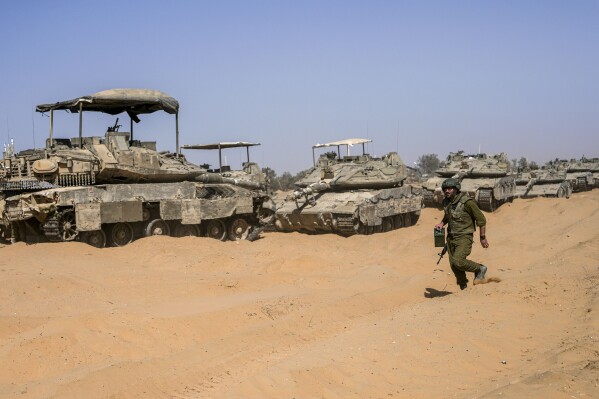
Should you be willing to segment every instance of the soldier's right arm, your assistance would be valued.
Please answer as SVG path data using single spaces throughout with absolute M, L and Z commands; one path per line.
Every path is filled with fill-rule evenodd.
M 443 228 L 443 226 L 444 226 L 448 223 L 448 219 L 447 214 L 444 214 L 444 216 L 441 222 L 436 225 L 435 224 L 435 229 L 439 230 Z

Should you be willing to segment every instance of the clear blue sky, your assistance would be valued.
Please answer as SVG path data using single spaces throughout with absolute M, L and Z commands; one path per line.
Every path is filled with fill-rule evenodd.
M 295 173 L 312 165 L 311 145 L 351 137 L 366 137 L 375 141 L 367 150 L 376 156 L 395 150 L 410 165 L 422 154 L 435 153 L 444 158 L 448 152 L 462 149 L 468 152 L 507 153 L 510 158 L 526 157 L 541 163 L 553 158 L 599 157 L 599 1 L 169 1 L 5 1 L 0 8 L 0 145 L 13 137 L 18 150 L 42 145 L 49 131 L 49 118 L 33 112 L 35 105 L 69 99 L 111 88 L 152 88 L 166 92 L 179 100 L 181 145 L 240 140 L 262 142 L 251 154 L 255 161 L 278 171 Z M 175 151 L 174 118 L 166 114 L 145 116 L 136 131 L 142 139 L 157 139 L 159 149 Z M 56 135 L 70 138 L 78 135 L 78 116 L 60 113 L 56 117 Z M 115 117 L 92 115 L 84 120 L 84 135 L 101 135 Z M 199 152 L 185 152 L 196 163 L 208 157 Z M 242 154 L 232 153 L 230 163 L 235 164 Z M 128 127 L 128 118 L 122 115 L 120 123 Z

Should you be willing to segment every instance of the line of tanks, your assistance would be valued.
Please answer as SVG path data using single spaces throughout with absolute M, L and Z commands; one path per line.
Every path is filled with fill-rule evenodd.
M 441 184 L 444 179 L 449 177 L 458 178 L 461 182 L 462 191 L 466 192 L 477 201 L 481 209 L 492 213 L 501 203 L 510 202 L 515 198 L 554 197 L 559 198 L 563 197 L 569 198 L 572 192 L 580 192 L 599 187 L 599 158 L 574 160 L 569 161 L 561 160 L 552 161 L 542 168 L 534 170 L 523 170 L 511 171 L 508 156 L 504 153 L 494 155 L 480 154 L 468 155 L 461 151 L 450 154 L 430 178 L 423 185 L 424 193 L 424 205 L 430 207 L 440 207 L 444 196 L 441 190 Z
M 542 170 L 510 173 L 508 157 L 503 153 L 496 155 L 451 153 L 432 177 L 423 183 L 411 179 L 409 170 L 395 151 L 378 158 L 370 155 L 364 150 L 368 139 L 349 139 L 313 145 L 313 165 L 296 184 L 296 189 L 275 205 L 267 178 L 256 163 L 250 162 L 249 148 L 259 143 L 233 142 L 199 145 L 179 145 L 178 113 L 180 104 L 173 98 L 159 91 L 143 89 L 114 89 L 58 103 L 38 105 L 36 111 L 50 114 L 50 134 L 44 149 L 25 150 L 15 154 L 12 144 L 5 149 L 0 169 L 0 229 L 4 240 L 33 242 L 48 241 L 81 241 L 97 247 L 125 245 L 140 237 L 155 235 L 204 236 L 222 240 L 254 239 L 266 226 L 284 232 L 297 231 L 311 233 L 330 232 L 342 235 L 371 234 L 415 225 L 423 206 L 439 207 L 442 202 L 441 182 L 448 177 L 459 178 L 463 190 L 477 201 L 482 210 L 492 212 L 500 205 L 517 197 L 551 196 L 568 198 L 572 191 L 583 191 L 599 184 L 599 160 L 557 161 Z M 175 115 L 176 153 L 156 151 L 156 142 L 134 140 L 134 124 L 139 122 L 139 116 L 158 111 Z M 99 112 L 115 115 L 126 113 L 131 117 L 129 132 L 120 131 L 118 121 L 101 136 L 83 137 L 82 130 L 84 112 Z M 71 139 L 53 138 L 54 113 L 57 109 L 79 114 L 79 136 Z M 187 162 L 180 150 L 219 150 L 219 168 Z M 247 159 L 240 170 L 232 170 L 222 162 L 222 150 L 246 147 Z M 361 146 L 361 154 L 349 154 L 354 146 Z M 316 157 L 315 149 L 331 150 Z

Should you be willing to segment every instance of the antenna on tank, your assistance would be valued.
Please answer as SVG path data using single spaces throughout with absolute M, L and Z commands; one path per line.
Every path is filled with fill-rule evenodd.
M 32 127 L 32 131 L 33 147 L 35 149 L 36 149 L 35 132 L 35 125 L 34 112 L 32 108 L 31 113 Z
M 399 153 L 399 119 L 397 122 L 396 143 L 396 152 Z
M 7 135 L 7 142 L 11 141 L 10 140 L 10 132 L 8 116 L 7 114 L 6 119 Z

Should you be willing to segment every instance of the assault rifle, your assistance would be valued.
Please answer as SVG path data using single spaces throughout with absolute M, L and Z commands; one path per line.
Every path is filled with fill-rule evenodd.
M 447 251 L 447 245 L 446 243 L 443 247 L 442 252 L 438 254 L 439 256 L 439 260 L 438 258 L 437 265 L 438 265 L 446 253 Z

